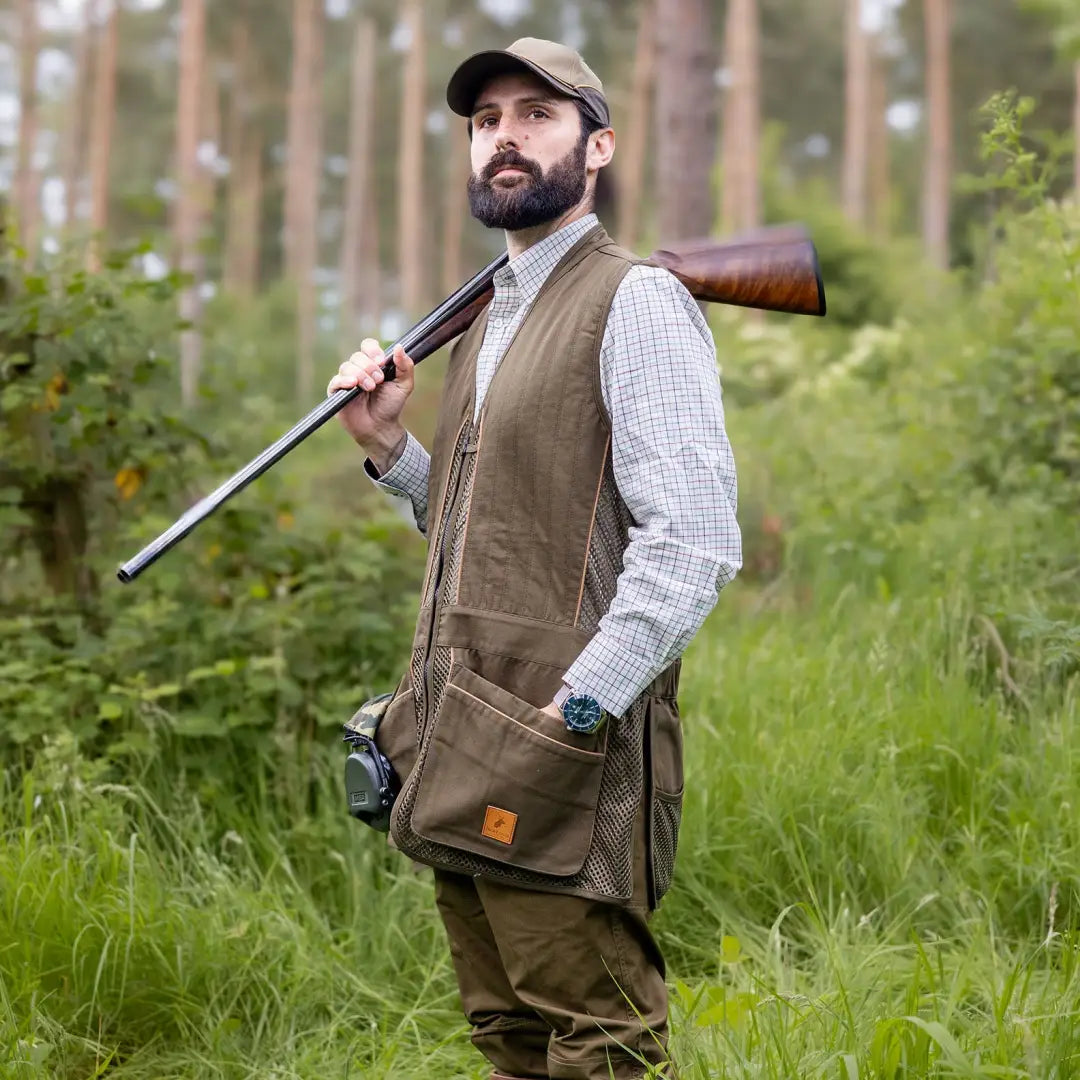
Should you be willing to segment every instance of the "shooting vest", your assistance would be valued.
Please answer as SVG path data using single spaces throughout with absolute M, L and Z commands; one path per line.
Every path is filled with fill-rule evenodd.
M 613 598 L 633 519 L 619 496 L 612 472 L 610 425 L 601 393 L 600 350 L 611 302 L 636 257 L 620 249 L 599 226 L 577 243 L 552 271 L 501 360 L 474 424 L 476 364 L 489 314 L 485 311 L 452 349 L 431 460 L 429 511 L 429 554 L 411 662 L 379 729 L 379 743 L 404 781 L 390 823 L 394 845 L 421 863 L 525 886 L 653 907 L 670 884 L 681 809 L 682 748 L 676 702 L 678 662 L 660 675 L 620 718 L 612 719 L 594 736 L 577 736 L 540 710 L 552 700 L 564 674 L 593 635 Z M 642 833 L 646 872 L 640 872 Z

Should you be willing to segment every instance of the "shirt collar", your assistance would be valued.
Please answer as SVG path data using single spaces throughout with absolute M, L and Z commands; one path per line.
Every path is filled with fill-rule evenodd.
M 596 214 L 589 214 L 569 224 L 530 247 L 497 272 L 495 279 L 496 287 L 516 284 L 525 302 L 531 304 L 552 271 L 567 252 L 591 230 L 599 224 Z

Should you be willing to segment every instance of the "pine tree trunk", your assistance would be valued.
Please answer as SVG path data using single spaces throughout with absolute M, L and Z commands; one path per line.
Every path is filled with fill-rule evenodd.
M 115 109 L 119 6 L 118 0 L 113 0 L 112 6 L 105 18 L 105 25 L 98 31 L 91 122 L 88 139 L 89 169 L 91 193 L 90 225 L 95 238 L 88 248 L 88 265 L 92 271 L 100 267 L 100 251 L 108 221 L 109 176 Z
M 204 0 L 182 0 L 180 34 L 176 158 L 178 185 L 174 222 L 174 243 L 176 264 L 181 272 L 192 276 L 191 283 L 181 291 L 179 303 L 181 318 L 192 325 L 180 333 L 180 374 L 182 403 L 187 407 L 193 406 L 197 394 L 201 363 L 201 336 L 197 325 L 201 314 L 198 287 L 201 271 L 199 244 L 202 186 L 197 155 L 202 115 L 205 39 L 205 17 Z
M 880 33 L 873 39 L 871 51 L 869 108 L 870 120 L 868 145 L 869 161 L 869 193 L 870 223 L 873 234 L 880 239 L 886 238 L 890 231 L 890 140 L 888 124 L 888 60 Z
M 317 0 L 293 0 L 292 44 L 293 48 L 288 106 L 283 219 L 283 237 L 286 275 L 295 278 L 297 274 L 300 237 L 299 219 L 303 214 L 305 174 L 311 163 L 304 158 L 309 153 L 313 105 L 313 70 L 315 66 L 317 43 L 315 39 Z
M 64 220 L 65 228 L 70 231 L 74 225 L 78 211 L 78 190 L 82 174 L 86 147 L 85 132 L 86 108 L 90 83 L 90 61 L 95 30 L 99 16 L 100 0 L 88 0 L 84 12 L 84 22 L 76 44 L 75 59 L 75 73 L 69 102 L 67 107 L 61 155 L 65 211 Z
M 847 0 L 845 64 L 845 129 L 842 186 L 842 207 L 847 218 L 857 225 L 865 226 L 867 221 L 867 196 L 868 150 L 870 127 L 870 37 L 861 24 L 862 0 Z
M 36 74 L 39 45 L 39 33 L 35 0 L 19 0 L 20 41 L 19 48 L 19 95 L 20 113 L 14 189 L 14 200 L 21 244 L 32 262 L 34 255 L 39 214 L 39 188 L 34 159 L 34 153 L 38 128 L 38 105 L 36 83 Z
M 374 19 L 362 14 L 357 20 L 353 57 L 351 87 L 349 143 L 342 242 L 340 258 L 342 347 L 348 349 L 353 348 L 361 323 L 371 315 L 371 299 L 364 295 L 365 277 L 363 265 L 365 210 L 374 177 L 374 111 L 376 47 Z
M 251 85 L 252 73 L 251 40 L 250 26 L 241 11 L 233 23 L 231 37 L 233 72 L 227 121 L 226 148 L 230 163 L 226 197 L 225 248 L 223 266 L 223 284 L 226 291 L 240 296 L 251 297 L 256 283 L 251 273 L 249 253 L 253 239 L 250 208 L 260 183 L 261 133 L 254 122 Z
M 263 170 L 264 132 L 256 122 L 245 132 L 241 167 L 242 181 L 242 201 L 239 211 L 237 251 L 234 283 L 239 295 L 249 297 L 257 293 L 260 277 L 261 234 L 263 191 L 264 187 Z
M 401 303 L 408 318 L 419 314 L 424 299 L 423 190 L 426 68 L 423 29 L 423 0 L 404 0 L 404 18 L 410 34 L 409 52 L 402 62 L 403 80 L 403 96 L 398 171 L 398 242 L 401 279 Z
M 656 198 L 659 210 L 658 239 L 662 242 L 710 234 L 712 222 L 710 175 L 715 155 L 716 119 L 715 59 L 712 52 L 710 20 L 711 0 L 658 0 L 657 125 L 657 171 Z
M 723 68 L 725 76 L 722 110 L 721 149 L 720 153 L 721 193 L 720 218 L 722 232 L 727 236 L 736 230 L 739 216 L 740 168 L 738 155 L 740 141 L 738 100 L 735 75 L 739 42 L 738 9 L 733 0 L 729 0 L 726 10 L 723 43 Z
M 761 217 L 760 172 L 760 49 L 757 4 L 755 0 L 730 0 L 725 27 L 725 65 L 729 74 L 724 106 L 721 218 L 725 232 L 738 232 L 757 226 Z
M 642 209 L 646 169 L 646 150 L 651 124 L 656 62 L 656 26 L 657 0 L 641 0 L 630 100 L 625 119 L 625 148 L 619 173 L 620 181 L 617 234 L 619 245 L 632 250 L 642 234 Z
M 1073 122 L 1074 130 L 1074 190 L 1080 200 L 1080 60 L 1074 65 L 1074 77 L 1075 89 Z
M 742 135 L 742 183 L 740 229 L 754 229 L 761 223 L 760 146 L 761 141 L 760 72 L 761 66 L 758 0 L 738 0 L 741 18 L 739 82 L 740 86 L 740 128 Z
M 446 161 L 446 176 L 444 184 L 441 291 L 445 296 L 457 289 L 464 282 L 463 253 L 464 226 L 468 210 L 467 201 L 467 183 L 470 170 L 467 135 L 461 123 L 456 117 L 448 133 L 449 145 Z
M 365 318 L 371 329 L 371 335 L 377 337 L 383 311 L 383 277 L 381 269 L 381 253 L 380 238 L 382 230 L 381 211 L 372 169 L 372 183 L 367 185 L 367 193 L 363 207 L 360 252 L 360 287 L 364 302 Z M 374 158 L 374 147 L 371 154 Z
M 948 241 L 951 168 L 951 134 L 949 49 L 950 33 L 950 0 L 924 0 L 926 59 L 926 103 L 927 125 L 926 157 L 924 166 L 923 221 L 924 246 L 928 257 L 934 266 L 945 269 L 949 262 L 949 246 Z
M 302 403 L 311 397 L 314 379 L 317 303 L 314 276 L 318 255 L 318 210 L 322 155 L 322 108 L 324 9 L 321 0 L 295 0 L 293 84 L 290 101 L 288 164 L 291 181 L 291 220 L 286 229 L 288 268 L 296 284 L 297 306 L 297 355 L 296 388 L 298 401 Z

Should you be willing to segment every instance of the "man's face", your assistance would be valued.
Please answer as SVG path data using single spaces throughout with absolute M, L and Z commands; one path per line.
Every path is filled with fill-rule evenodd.
M 583 137 L 581 118 L 574 101 L 557 96 L 545 83 L 527 73 L 501 75 L 489 81 L 479 93 L 472 117 L 473 129 L 469 199 L 473 215 L 486 226 L 514 231 L 534 227 L 558 217 L 579 204 L 585 196 L 591 164 L 593 171 L 610 158 L 610 153 L 593 154 L 593 137 Z

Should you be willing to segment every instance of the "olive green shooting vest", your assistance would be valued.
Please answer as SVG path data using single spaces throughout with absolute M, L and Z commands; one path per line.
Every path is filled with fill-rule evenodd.
M 611 720 L 594 736 L 575 736 L 560 720 L 542 713 L 612 602 L 632 519 L 617 491 L 612 472 L 610 425 L 601 394 L 600 350 L 612 299 L 634 260 L 597 227 L 572 248 L 549 276 L 495 372 L 477 420 L 473 423 L 476 365 L 489 313 L 483 313 L 452 349 L 432 455 L 429 508 L 429 555 L 410 668 L 380 726 L 379 743 L 404 782 L 391 819 L 394 844 L 420 863 L 519 885 L 625 902 L 646 900 L 634 894 L 634 817 L 644 810 L 647 900 L 654 907 L 671 882 L 682 796 L 682 749 L 677 707 L 678 662 L 656 679 L 621 718 Z

